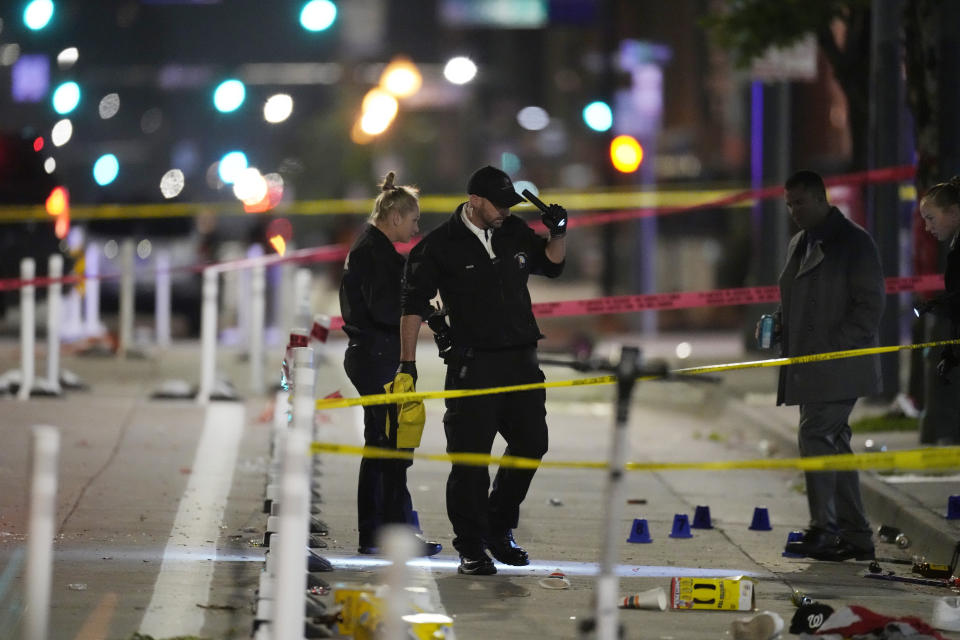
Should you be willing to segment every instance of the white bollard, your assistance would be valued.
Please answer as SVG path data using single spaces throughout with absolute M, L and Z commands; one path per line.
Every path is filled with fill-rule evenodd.
M 133 332 L 135 309 L 134 303 L 135 299 L 135 246 L 133 238 L 126 238 L 121 242 L 120 255 L 120 261 L 121 277 L 119 293 L 119 329 L 117 357 L 123 358 L 133 347 Z
M 82 298 L 77 284 L 71 286 L 65 298 L 63 306 L 63 323 L 61 329 L 61 337 L 67 341 L 71 341 L 81 338 L 83 334 L 82 305 Z
M 35 285 L 31 283 L 22 286 L 20 299 L 21 327 L 20 335 L 21 351 L 21 376 L 18 399 L 23 400 L 28 399 L 33 387 L 35 372 L 34 356 L 35 344 Z M 20 264 L 20 278 L 25 281 L 33 281 L 35 277 L 35 261 L 31 258 L 23 258 Z
M 283 453 L 278 542 L 273 548 L 277 553 L 277 596 L 273 613 L 272 629 L 274 640 L 286 640 L 303 637 L 305 594 L 307 587 L 307 573 L 306 560 L 309 538 L 310 510 L 310 446 L 313 421 L 315 415 L 313 353 L 309 347 L 294 348 L 294 365 L 293 369 L 294 391 L 292 428 L 287 433 Z
M 201 374 L 197 398 L 197 402 L 204 404 L 209 402 L 215 379 L 217 336 L 217 327 L 218 323 L 217 312 L 218 282 L 219 272 L 210 266 L 203 270 L 203 277 L 201 319 Z
M 99 292 L 100 288 L 99 271 L 99 265 L 101 250 L 97 243 L 89 243 L 85 252 L 84 273 L 85 277 L 84 298 L 84 309 L 85 333 L 87 337 L 95 337 L 101 335 L 101 325 L 99 317 Z
M 58 281 L 63 276 L 63 257 L 59 254 L 52 254 L 48 261 L 48 277 L 54 280 L 48 285 L 47 296 L 47 309 L 48 313 L 47 330 L 47 383 L 51 391 L 60 394 L 60 351 L 62 283 Z
M 58 430 L 53 426 L 41 425 L 32 428 L 32 469 L 26 574 L 26 586 L 24 640 L 47 640 L 52 576 L 53 548 L 55 525 L 58 461 L 60 438 Z
M 309 268 L 300 267 L 296 269 L 294 280 L 294 306 L 295 313 L 293 321 L 295 326 L 308 326 L 312 317 L 311 312 L 311 296 L 312 274 Z
M 264 391 L 264 335 L 265 313 L 265 266 L 258 265 L 253 267 L 250 273 L 249 336 L 250 392 L 261 395 Z M 240 308 L 246 307 L 241 299 Z
M 381 545 L 387 559 L 391 562 L 386 571 L 385 582 L 387 587 L 384 624 L 382 640 L 403 640 L 408 637 L 403 616 L 411 612 L 407 599 L 408 595 L 406 589 L 411 584 L 407 564 L 417 552 L 417 542 L 407 525 L 390 525 L 381 532 Z
M 155 330 L 157 347 L 164 349 L 169 347 L 171 342 L 171 278 L 170 273 L 171 259 L 169 250 L 159 250 L 155 255 L 156 276 L 155 295 Z
M 250 300 L 253 274 L 251 269 L 243 269 L 238 275 L 237 279 L 238 293 L 237 316 L 237 342 L 242 347 L 249 344 L 249 339 L 251 335 L 251 308 L 244 302 Z M 253 259 L 262 257 L 264 253 L 262 245 L 253 243 L 247 250 L 246 259 Z

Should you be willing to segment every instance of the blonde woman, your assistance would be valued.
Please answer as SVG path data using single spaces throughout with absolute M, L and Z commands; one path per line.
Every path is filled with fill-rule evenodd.
M 346 259 L 339 295 L 345 331 L 349 339 L 344 361 L 345 371 L 360 395 L 384 393 L 384 384 L 392 382 L 399 363 L 400 289 L 405 259 L 395 249 L 394 242 L 408 242 L 419 229 L 419 192 L 415 187 L 395 184 L 395 172 L 389 172 L 382 183 L 367 225 L 353 245 Z M 378 533 L 382 526 L 394 523 L 412 523 L 412 502 L 406 483 L 406 470 L 413 463 L 408 460 L 364 458 L 360 464 L 357 493 L 359 549 L 360 554 L 378 554 Z M 396 448 L 396 429 L 388 436 L 385 430 L 388 409 L 383 405 L 364 407 L 364 438 L 366 447 Z M 421 538 L 421 554 L 427 556 L 438 554 L 442 546 Z

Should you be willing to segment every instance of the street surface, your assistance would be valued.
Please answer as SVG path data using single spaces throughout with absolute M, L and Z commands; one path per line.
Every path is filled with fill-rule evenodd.
M 63 364 L 91 386 L 56 399 L 0 397 L 6 443 L 0 451 L 0 565 L 7 566 L 25 540 L 29 426 L 52 423 L 62 431 L 50 638 L 72 640 L 125 639 L 138 632 L 161 638 L 188 635 L 210 638 L 249 638 L 264 550 L 260 546 L 266 522 L 262 508 L 271 421 L 271 396 L 247 396 L 243 402 L 215 402 L 205 409 L 188 400 L 151 400 L 163 380 L 178 378 L 196 384 L 199 373 L 199 348 L 190 342 L 142 359 L 66 357 Z M 933 600 L 948 590 L 863 579 L 867 563 L 826 563 L 781 557 L 788 531 L 805 527 L 808 512 L 800 473 L 779 471 L 667 471 L 628 473 L 620 551 L 620 597 L 658 586 L 668 590 L 671 576 L 752 576 L 756 581 L 756 609 L 777 611 L 790 625 L 793 589 L 836 607 L 856 603 L 887 615 L 917 615 L 930 621 Z M 574 469 L 540 469 L 525 503 L 516 537 L 532 556 L 530 567 L 500 567 L 496 577 L 460 577 L 443 499 L 448 464 L 418 460 L 409 472 L 409 485 L 424 532 L 445 545 L 438 557 L 414 563 L 416 582 L 428 588 L 433 608 L 454 617 L 457 638 L 576 638 L 576 622 L 592 615 L 595 574 L 602 528 L 604 472 Z M 709 461 L 794 456 L 788 425 L 795 422 L 795 408 L 771 408 L 775 370 L 725 374 L 720 384 L 639 383 L 631 410 L 629 461 Z M 549 460 L 593 461 L 606 459 L 612 428 L 612 385 L 548 390 Z M 337 569 L 321 576 L 332 584 L 376 583 L 382 570 L 376 559 L 357 555 L 355 500 L 357 457 L 326 456 L 321 467 L 322 519 L 330 525 L 329 548 L 321 551 Z M 747 612 L 621 610 L 627 638 L 721 639 L 731 622 Z M 321 441 L 362 444 L 359 408 L 335 410 L 318 417 Z M 343 342 L 331 341 L 318 375 L 318 397 L 339 390 L 346 396 L 357 395 L 341 370 Z M 669 537 L 675 514 L 693 515 L 696 505 L 709 505 L 714 529 L 694 531 L 690 540 Z M 421 390 L 442 388 L 442 369 L 426 334 L 418 360 Z M 430 400 L 422 452 L 443 453 L 442 404 Z M 244 392 L 249 373 L 235 351 L 220 350 L 217 369 Z M 694 349 L 704 363 L 743 358 L 732 339 Z M 626 543 L 634 518 L 647 518 L 652 544 Z M 11 636 L 18 603 L 9 595 L 0 605 L 5 638 Z M 546 590 L 537 582 L 558 569 L 568 575 L 570 590 Z M 767 507 L 773 531 L 749 530 L 755 507 Z M 0 361 L 12 369 L 19 360 L 15 343 L 0 343 Z M 956 479 L 933 484 L 925 495 L 960 493 Z M 548 381 L 585 376 L 568 370 L 545 366 Z M 878 543 L 879 556 L 926 552 L 917 544 L 906 552 Z M 22 597 L 22 578 L 17 578 L 15 597 Z

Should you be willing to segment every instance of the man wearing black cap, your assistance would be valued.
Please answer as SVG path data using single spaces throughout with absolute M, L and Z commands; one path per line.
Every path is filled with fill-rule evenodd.
M 439 292 L 448 313 L 453 348 L 447 358 L 446 389 L 471 389 L 543 382 L 536 351 L 537 342 L 542 336 L 533 315 L 526 279 L 532 274 L 559 277 L 564 265 L 567 212 L 557 204 L 550 205 L 541 216 L 550 238 L 538 236 L 523 220 L 510 214 L 509 208 L 523 201 L 506 173 L 489 165 L 474 172 L 467 183 L 468 201 L 459 205 L 453 216 L 426 236 L 409 254 L 401 296 L 401 372 L 410 373 L 416 381 L 416 346 L 421 321 L 433 312 L 429 301 Z M 447 483 L 446 506 L 455 534 L 453 544 L 461 556 L 459 573 L 489 576 L 497 571 L 486 550 L 503 564 L 529 565 L 528 553 L 514 541 L 512 530 L 517 526 L 520 507 L 536 470 L 499 468 L 491 490 L 487 467 L 453 464 Z M 507 442 L 506 455 L 540 459 L 547 452 L 547 427 L 545 419 L 545 390 L 539 390 L 447 399 L 444 423 L 448 452 L 490 454 L 495 436 L 499 432 Z

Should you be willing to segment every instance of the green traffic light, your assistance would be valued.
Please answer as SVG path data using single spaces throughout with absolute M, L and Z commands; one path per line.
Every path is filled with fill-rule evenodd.
M 311 0 L 304 5 L 300 14 L 300 22 L 302 27 L 307 30 L 314 32 L 323 31 L 329 28 L 335 20 L 337 15 L 337 8 L 335 4 L 329 0 Z
M 35 31 L 40 30 L 48 25 L 53 16 L 54 10 L 54 5 L 52 0 L 32 0 L 25 8 L 23 14 L 23 20 L 25 25 L 30 29 Z

